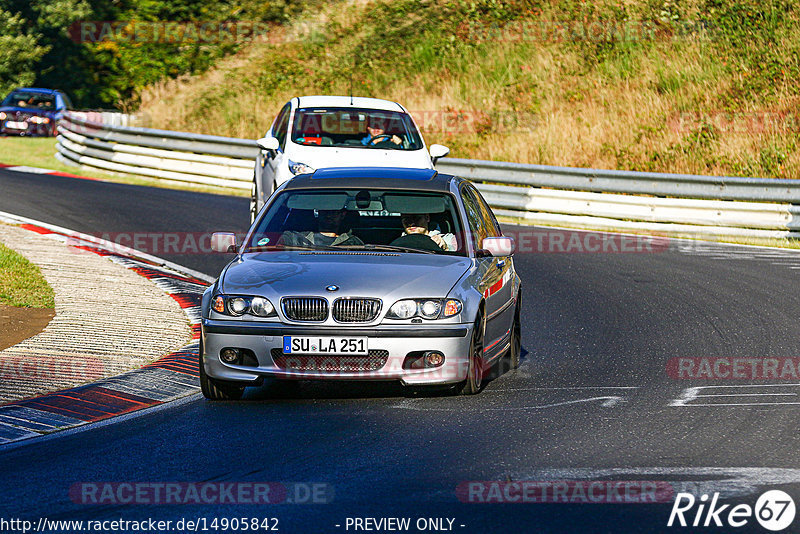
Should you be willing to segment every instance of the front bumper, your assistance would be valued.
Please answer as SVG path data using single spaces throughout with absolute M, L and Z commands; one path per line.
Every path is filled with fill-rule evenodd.
M 51 123 L 43 124 L 36 124 L 25 121 L 26 127 L 24 128 L 11 128 L 7 126 L 8 119 L 0 122 L 0 134 L 11 136 L 43 136 L 47 137 L 53 135 L 53 127 Z
M 472 324 L 420 325 L 382 325 L 371 327 L 332 327 L 287 325 L 280 323 L 211 320 L 203 318 L 202 329 L 204 352 L 202 359 L 208 377 L 221 380 L 251 383 L 265 376 L 285 379 L 332 380 L 398 380 L 405 385 L 441 385 L 458 383 L 466 378 Z M 367 337 L 370 351 L 387 351 L 386 363 L 376 370 L 295 370 L 279 366 L 273 357 L 273 349 L 282 350 L 285 335 L 346 337 L 351 336 Z M 403 363 L 410 352 L 438 351 L 444 354 L 446 360 L 439 368 L 403 369 Z M 226 364 L 221 361 L 220 353 L 223 348 L 247 349 L 254 353 L 258 361 L 257 367 Z

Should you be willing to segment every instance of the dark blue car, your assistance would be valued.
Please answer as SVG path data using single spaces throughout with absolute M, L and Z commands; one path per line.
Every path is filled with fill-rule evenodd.
M 56 136 L 56 123 L 62 117 L 65 110 L 71 109 L 71 103 L 66 95 L 62 91 L 40 88 L 18 88 L 11 92 L 0 104 L 0 134 L 7 135 Z

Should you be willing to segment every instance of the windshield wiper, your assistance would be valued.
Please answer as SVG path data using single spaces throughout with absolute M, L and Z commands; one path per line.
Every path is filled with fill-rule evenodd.
M 432 250 L 420 249 L 408 247 L 389 245 L 376 245 L 371 244 L 367 245 L 352 245 L 345 247 L 336 247 L 339 248 L 344 248 L 348 250 L 362 250 L 377 251 L 381 250 L 385 251 L 406 252 L 414 253 L 437 254 L 438 252 Z

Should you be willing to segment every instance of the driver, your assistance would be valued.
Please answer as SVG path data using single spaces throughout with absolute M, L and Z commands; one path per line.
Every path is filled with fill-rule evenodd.
M 369 146 L 378 146 L 387 143 L 391 143 L 395 145 L 399 145 L 403 142 L 400 137 L 394 134 L 390 136 L 386 134 L 385 129 L 379 123 L 380 121 L 373 118 L 368 121 L 367 130 L 368 135 L 361 139 L 362 145 Z
M 455 235 L 451 233 L 442 233 L 438 230 L 429 230 L 430 220 L 430 216 L 427 212 L 420 214 L 401 214 L 401 222 L 404 229 L 403 236 L 408 235 L 419 234 L 426 235 L 432 239 L 442 250 L 453 251 L 457 250 L 457 243 Z
M 343 208 L 338 210 L 318 210 L 318 231 L 299 232 L 293 231 L 285 232 L 277 242 L 286 246 L 297 245 L 343 246 L 360 245 L 364 245 L 363 241 L 349 231 L 342 231 L 343 223 L 348 211 Z

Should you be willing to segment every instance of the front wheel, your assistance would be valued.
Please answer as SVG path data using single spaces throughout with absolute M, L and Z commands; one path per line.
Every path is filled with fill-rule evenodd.
M 473 395 L 480 392 L 484 376 L 484 341 L 485 323 L 482 316 L 479 315 L 474 326 L 470 349 L 467 376 L 466 380 L 461 384 L 460 394 L 465 395 Z
M 204 351 L 201 337 L 198 354 L 199 354 L 199 374 L 201 390 L 205 398 L 211 400 L 238 400 L 242 398 L 245 387 L 229 383 L 215 380 L 207 376 L 204 368 L 203 355 Z

